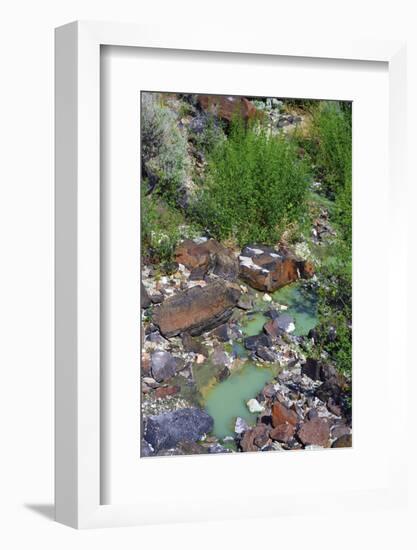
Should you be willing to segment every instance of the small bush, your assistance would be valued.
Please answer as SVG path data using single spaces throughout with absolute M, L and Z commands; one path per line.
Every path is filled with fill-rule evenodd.
M 176 192 L 185 178 L 188 165 L 187 146 L 187 140 L 178 126 L 176 113 L 163 104 L 158 93 L 142 93 L 141 102 L 141 110 L 142 170 L 143 182 L 147 183 L 149 190 L 154 190 L 158 194 L 165 197 L 169 202 L 175 202 Z
M 273 243 L 279 240 L 283 231 L 289 224 L 300 221 L 306 211 L 306 193 L 310 178 L 307 164 L 298 157 L 296 147 L 283 136 L 271 136 L 266 128 L 255 126 L 246 127 L 241 118 L 234 118 L 228 139 L 220 142 L 209 156 L 207 175 L 205 185 L 198 197 L 195 205 L 194 214 L 203 226 L 214 236 L 221 239 L 234 239 L 240 244 L 256 241 L 266 243 Z
M 184 220 L 181 213 L 165 204 L 161 200 L 156 201 L 153 197 L 146 196 L 142 193 L 141 210 L 141 234 L 142 256 L 145 263 L 167 263 L 171 261 L 173 253 L 184 232 Z

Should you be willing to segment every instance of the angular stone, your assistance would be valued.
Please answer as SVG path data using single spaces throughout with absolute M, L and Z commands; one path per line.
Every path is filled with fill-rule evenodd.
M 284 251 L 264 251 L 265 247 L 261 248 L 254 244 L 253 247 L 245 247 L 242 252 L 239 258 L 240 262 L 240 276 L 254 288 L 266 292 L 272 292 L 284 286 L 301 278 L 310 278 L 314 273 L 314 268 L 311 262 L 298 259 L 296 256 Z M 247 252 L 252 255 L 246 256 Z
M 249 428 L 248 424 L 247 423 L 243 418 L 239 417 L 236 418 L 235 429 L 235 433 L 237 434 L 241 434 L 248 430 Z
M 272 341 L 270 337 L 268 335 L 264 334 L 259 334 L 261 335 L 250 336 L 244 339 L 244 347 L 249 350 L 254 351 L 259 347 L 261 346 L 265 347 L 269 347 L 272 345 Z
M 240 444 L 242 451 L 249 452 L 260 451 L 261 447 L 267 444 L 269 437 L 269 430 L 266 425 L 261 423 L 245 432 L 241 441 Z
M 214 423 L 212 418 L 203 410 L 195 408 L 185 408 L 147 418 L 144 439 L 157 451 L 174 447 L 180 442 L 185 441 L 197 441 L 205 434 L 210 432 L 213 428 Z
M 243 294 L 240 298 L 237 304 L 237 307 L 244 310 L 251 310 L 253 307 L 253 301 L 251 297 L 247 294 Z
M 215 337 L 218 340 L 222 342 L 228 342 L 230 338 L 229 335 L 228 328 L 228 324 L 224 324 L 212 331 L 211 335 Z
M 188 332 L 192 335 L 199 335 L 218 326 L 228 320 L 240 296 L 240 292 L 235 285 L 230 285 L 223 280 L 219 279 L 208 284 L 204 287 L 196 286 L 172 296 L 154 310 L 153 322 L 157 325 L 164 336 L 171 337 L 183 332 Z
M 151 354 L 151 370 L 153 378 L 158 382 L 161 382 L 170 378 L 176 374 L 177 368 L 181 359 L 173 356 L 169 353 L 165 351 L 157 351 Z
M 289 409 L 281 403 L 277 401 L 272 407 L 272 412 L 271 410 L 272 418 L 272 424 L 274 428 L 287 423 L 293 425 L 291 426 L 296 426 L 298 419 L 296 412 L 291 409 Z
M 323 418 L 317 417 L 304 423 L 301 427 L 298 432 L 298 436 L 301 442 L 305 445 L 317 445 L 323 447 L 328 446 L 330 435 L 330 426 L 327 418 Z
M 292 439 L 295 433 L 295 426 L 287 422 L 279 425 L 270 432 L 270 437 L 275 440 L 283 443 L 287 443 L 291 439 Z
M 212 273 L 218 277 L 232 281 L 236 280 L 239 273 L 239 264 L 232 251 L 213 239 L 200 243 L 196 243 L 191 240 L 185 240 L 178 246 L 175 252 L 176 261 L 191 270 L 190 280 L 196 280 L 203 279 L 207 273 Z
M 273 362 L 277 361 L 277 357 L 275 353 L 270 349 L 264 346 L 258 346 L 256 349 L 256 356 L 262 360 L 266 362 Z

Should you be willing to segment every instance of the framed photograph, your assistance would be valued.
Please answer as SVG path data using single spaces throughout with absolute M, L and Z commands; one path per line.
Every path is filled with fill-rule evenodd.
M 214 38 L 209 31 L 182 37 L 172 30 L 119 24 L 75 22 L 56 29 L 56 520 L 76 528 L 278 515 L 308 509 L 325 510 L 330 502 L 344 510 L 396 505 L 405 498 L 406 482 L 402 449 L 386 441 L 392 429 L 400 440 L 405 411 L 393 406 L 382 422 L 380 411 L 388 406 L 390 391 L 389 369 L 395 364 L 396 395 L 401 403 L 406 391 L 405 302 L 397 288 L 406 284 L 403 211 L 405 45 L 386 41 L 330 43 L 225 33 Z

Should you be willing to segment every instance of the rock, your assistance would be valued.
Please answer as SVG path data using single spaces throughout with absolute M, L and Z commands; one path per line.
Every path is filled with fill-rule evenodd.
M 219 371 L 216 377 L 219 382 L 221 382 L 228 378 L 230 375 L 230 371 L 228 367 L 226 366 L 221 370 Z
M 332 397 L 330 397 L 327 402 L 327 407 L 330 412 L 334 415 L 339 417 L 342 416 L 342 410 L 341 406 L 336 403 Z
M 270 321 L 266 322 L 263 328 L 266 333 L 273 338 L 277 338 L 285 332 L 290 333 L 294 331 L 295 329 L 294 319 L 290 315 L 286 314 L 280 314 Z
M 337 423 L 332 426 L 331 431 L 331 435 L 333 439 L 337 439 L 345 435 L 349 435 L 351 431 L 349 427 L 344 423 Z
M 318 413 L 317 409 L 313 408 L 308 411 L 307 416 L 308 420 L 312 420 L 316 418 L 318 418 Z
M 262 391 L 263 395 L 267 398 L 271 398 L 274 397 L 277 392 L 273 384 L 269 384 L 265 386 Z
M 321 379 L 321 366 L 318 360 L 312 358 L 308 358 L 306 362 L 301 367 L 301 372 L 302 374 L 307 376 L 313 380 L 315 381 Z
M 218 366 L 223 366 L 221 367 L 227 366 L 230 362 L 229 356 L 220 348 L 215 348 L 213 352 L 210 357 L 210 359 L 213 365 Z
M 239 272 L 239 266 L 238 261 L 235 257 L 232 250 L 226 248 L 214 239 L 210 239 L 201 243 L 197 243 L 191 240 L 185 240 L 178 246 L 175 252 L 176 261 L 191 270 L 190 280 L 196 280 L 203 279 L 208 273 L 212 273 L 218 277 L 232 281 L 237 279 Z
M 141 454 L 140 452 L 141 457 L 148 457 L 153 455 L 154 453 L 154 451 L 152 447 L 148 442 L 143 439 L 141 441 Z
M 216 454 L 230 452 L 229 450 L 220 444 L 219 443 L 215 443 L 208 448 L 208 452 L 211 454 Z
M 279 312 L 277 310 L 273 309 L 272 309 L 265 312 L 265 316 L 271 318 L 272 320 L 276 319 L 279 315 Z
M 183 361 L 179 358 L 172 356 L 169 352 L 163 351 L 157 351 L 151 354 L 151 370 L 153 378 L 158 382 L 161 382 L 170 378 L 176 374 L 177 368 Z
M 183 332 L 188 332 L 192 335 L 199 335 L 224 323 L 231 316 L 233 308 L 237 303 L 240 296 L 240 292 L 235 285 L 231 285 L 220 279 L 208 284 L 204 287 L 197 286 L 181 292 L 165 300 L 165 302 L 154 309 L 153 322 L 157 325 L 164 336 L 171 337 Z
M 252 102 L 244 97 L 234 96 L 197 95 L 197 101 L 201 109 L 206 113 L 212 114 L 225 121 L 230 122 L 235 114 L 240 114 L 245 121 L 256 118 L 261 116 L 261 114 L 252 103 Z
M 246 294 L 245 294 L 240 297 L 238 302 L 237 305 L 240 309 L 247 310 L 251 310 L 253 307 L 253 301 L 251 297 Z
M 203 410 L 196 408 L 185 408 L 154 416 L 149 416 L 146 420 L 146 424 L 144 438 L 156 451 L 163 449 L 169 449 L 176 446 L 179 442 L 188 441 L 197 441 L 205 434 L 210 432 L 213 428 L 213 419 Z
M 235 426 L 235 430 L 234 430 L 236 434 L 241 434 L 248 430 L 249 428 L 248 424 L 247 423 L 243 418 L 237 416 Z
M 337 440 L 333 442 L 332 447 L 333 448 L 347 448 L 352 447 L 352 435 L 350 434 L 347 434 L 340 436 Z
M 261 423 L 245 432 L 240 442 L 240 446 L 243 452 L 249 452 L 260 451 L 261 448 L 268 443 L 269 437 L 269 432 L 268 428 L 265 424 Z
M 144 309 L 148 308 L 151 304 L 152 303 L 147 291 L 142 282 L 141 283 L 141 308 Z
M 183 333 L 181 336 L 182 344 L 185 351 L 203 355 L 208 357 L 208 351 L 204 345 L 195 338 L 193 338 L 189 333 Z
M 287 422 L 283 424 L 280 424 L 270 432 L 270 437 L 273 439 L 282 443 L 287 443 L 291 439 L 292 439 L 295 433 L 295 426 Z
M 298 419 L 296 412 L 291 409 L 289 409 L 281 403 L 277 401 L 272 407 L 272 412 L 271 410 L 272 418 L 272 426 L 275 428 L 281 425 L 290 424 L 293 426 L 296 426 Z
M 272 301 L 272 297 L 268 294 L 266 292 L 263 296 L 262 300 L 266 302 L 270 302 Z
M 227 324 L 223 324 L 211 332 L 211 335 L 215 337 L 218 340 L 222 342 L 228 342 L 230 338 L 229 335 L 228 329 L 228 325 Z
M 270 337 L 268 335 L 264 334 L 259 334 L 261 335 L 250 336 L 244 339 L 244 347 L 249 350 L 254 351 L 259 347 L 269 347 L 272 345 L 272 341 Z
M 164 298 L 165 298 L 163 294 L 159 293 L 155 293 L 150 296 L 150 299 L 153 304 L 158 304 L 163 302 Z
M 298 431 L 298 436 L 301 442 L 305 445 L 317 445 L 323 447 L 328 446 L 330 435 L 330 427 L 327 418 L 322 418 L 318 417 L 308 421 L 304 423 Z
M 182 441 L 178 443 L 177 447 L 181 450 L 184 455 L 206 454 L 206 449 L 197 443 L 193 441 Z
M 264 411 L 265 410 L 264 408 L 256 399 L 252 398 L 246 404 L 248 408 L 251 413 L 259 413 Z
M 266 292 L 272 292 L 284 286 L 301 278 L 310 278 L 314 273 L 314 268 L 310 261 L 301 260 L 294 255 L 284 251 L 280 251 L 257 245 L 244 248 L 239 256 L 240 268 L 240 276 L 254 288 Z
M 154 394 L 157 399 L 165 398 L 165 397 L 174 395 L 180 392 L 180 387 L 178 386 L 167 386 L 165 387 L 160 387 L 155 390 Z
M 264 361 L 269 362 L 276 362 L 277 360 L 277 355 L 270 349 L 266 347 L 262 346 L 258 346 L 255 352 L 257 357 Z
M 160 387 L 160 383 L 157 382 L 154 378 L 150 377 L 143 377 L 142 380 L 142 382 L 146 384 L 148 386 L 153 389 L 159 388 Z

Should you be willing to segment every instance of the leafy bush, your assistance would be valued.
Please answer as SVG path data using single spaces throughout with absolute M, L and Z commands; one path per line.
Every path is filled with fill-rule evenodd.
M 175 202 L 176 191 L 185 178 L 188 164 L 187 147 L 187 141 L 177 124 L 177 116 L 175 112 L 163 105 L 160 94 L 144 92 L 141 98 L 141 111 L 142 171 L 143 181 L 148 184 L 149 190 L 153 190 L 171 202 Z
M 220 239 L 233 238 L 240 244 L 257 241 L 267 243 L 272 243 L 277 241 L 288 224 L 300 221 L 306 211 L 305 199 L 310 177 L 307 164 L 298 157 L 296 147 L 283 136 L 272 136 L 266 128 L 252 125 L 246 127 L 241 118 L 235 118 L 232 122 L 230 133 L 227 140 L 220 141 L 209 156 L 206 183 L 196 201 L 194 213 L 202 226 L 207 228 L 212 235 Z

